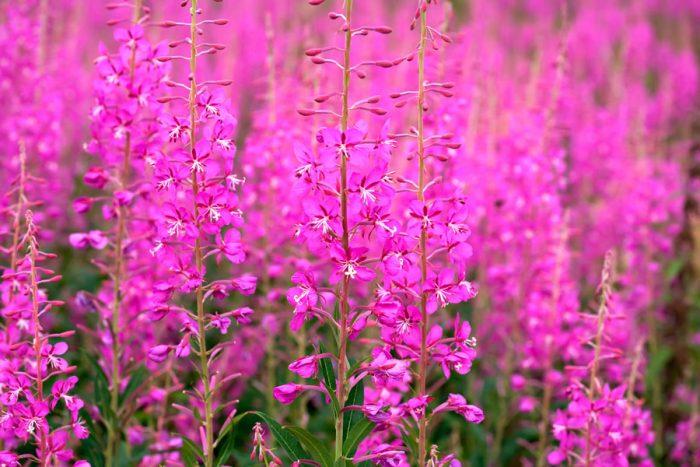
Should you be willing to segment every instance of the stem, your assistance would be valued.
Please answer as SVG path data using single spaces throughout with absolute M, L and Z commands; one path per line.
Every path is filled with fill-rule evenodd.
M 267 96 L 269 109 L 268 110 L 268 122 L 271 127 L 275 126 L 277 121 L 276 108 L 276 103 L 277 99 L 276 92 L 276 66 L 274 48 L 274 30 L 270 13 L 268 12 L 265 16 L 265 30 L 268 48 L 267 51 L 266 59 L 268 70 L 268 94 Z
M 425 200 L 425 150 L 424 133 L 425 67 L 425 54 L 427 27 L 426 14 L 425 9 L 421 9 L 420 18 L 420 39 L 418 51 L 418 96 L 417 100 L 418 118 L 418 133 L 417 137 L 418 147 L 419 174 L 418 189 L 418 199 L 422 204 Z M 427 237 L 426 225 L 422 224 L 420 242 L 420 254 L 421 276 L 420 286 L 421 294 L 420 308 L 421 320 L 421 336 L 419 370 L 418 380 L 420 397 L 425 396 L 429 356 L 427 346 L 427 338 L 429 327 L 429 317 L 427 311 L 427 297 L 423 290 L 427 275 L 427 253 L 426 249 Z M 422 415 L 419 421 L 418 450 L 418 466 L 424 466 L 427 453 L 427 438 L 428 420 L 426 411 Z
M 663 443 L 662 392 L 662 379 L 657 377 L 651 379 L 650 385 L 651 387 L 650 401 L 652 416 L 652 423 L 655 436 L 654 435 L 653 455 L 656 460 L 661 459 L 664 450 Z M 652 356 L 657 355 L 660 347 L 658 337 L 658 326 L 654 307 L 648 306 L 646 312 L 646 318 L 648 331 L 649 353 Z
M 590 401 L 593 401 L 596 395 L 597 384 L 597 375 L 599 368 L 599 364 L 602 340 L 607 312 L 607 304 L 610 292 L 610 279 L 612 264 L 612 255 L 608 252 L 603 269 L 601 283 L 601 297 L 597 315 L 597 329 L 594 344 L 594 354 L 588 388 L 588 397 Z M 585 463 L 587 467 L 592 465 L 591 426 L 592 422 L 589 416 L 586 430 Z
M 26 202 L 25 190 L 26 176 L 26 147 L 23 139 L 19 139 L 19 146 L 20 174 L 19 180 L 17 202 L 13 216 L 12 227 L 13 232 L 11 245 L 10 249 L 11 253 L 10 270 L 16 272 L 18 258 L 20 238 L 21 220 L 21 215 L 23 206 Z M 16 287 L 12 285 L 9 290 L 9 298 L 8 303 L 12 302 Z M 0 440 L 0 450 L 4 449 L 4 440 Z M 6 334 L 2 339 L 7 339 L 9 344 L 9 339 Z M 6 323 L 3 323 L 3 330 L 5 330 Z
M 206 343 L 206 324 L 204 308 L 204 292 L 203 287 L 200 283 L 196 290 L 197 328 L 198 349 L 201 371 L 200 376 L 204 389 L 203 398 L 205 414 L 205 432 L 204 461 L 205 467 L 211 467 L 214 461 L 213 442 L 213 416 L 210 381 L 210 375 L 208 365 L 208 353 Z M 196 73 L 196 64 L 197 6 L 198 0 L 192 0 L 190 14 L 190 90 L 188 102 L 190 118 L 190 136 L 189 140 L 190 152 L 194 157 L 196 130 L 196 96 L 197 92 Z M 197 171 L 193 170 L 191 179 L 193 194 L 193 205 L 194 217 L 197 230 L 197 235 L 194 248 L 196 269 L 199 274 L 203 271 L 203 252 L 201 244 L 201 230 L 197 200 L 199 185 Z
M 121 308 L 123 297 L 121 286 L 124 276 L 124 243 L 128 233 L 126 224 L 127 210 L 126 206 L 119 206 L 118 211 L 117 229 L 115 241 L 115 266 L 113 278 L 113 296 L 111 321 L 112 347 L 112 384 L 110 390 L 110 407 L 115 416 L 114 425 L 108 428 L 108 437 L 106 453 L 106 466 L 112 467 L 117 446 L 120 438 L 119 405 L 119 393 L 121 382 L 121 378 L 119 361 L 122 350 L 120 344 L 121 327 L 120 322 Z M 127 132 L 126 136 L 121 170 L 117 173 L 117 182 L 120 189 L 128 184 L 132 146 L 131 133 Z M 131 50 L 129 70 L 130 81 L 129 86 L 129 93 L 134 83 L 136 48 L 134 44 Z M 140 17 L 141 7 L 141 0 L 136 0 L 134 7 L 132 22 L 137 23 Z
M 21 222 L 21 218 L 23 206 L 26 202 L 25 190 L 26 176 L 26 147 L 23 139 L 19 141 L 20 159 L 20 175 L 18 191 L 17 204 L 13 220 L 13 237 L 11 249 L 11 257 L 10 268 L 13 272 L 16 270 L 18 258 L 18 247 L 20 238 Z M 10 290 L 11 298 L 13 294 L 14 286 Z
M 344 405 L 346 396 L 347 374 L 347 352 L 349 305 L 349 277 L 344 274 L 341 289 L 340 312 L 340 327 L 338 365 L 338 379 L 336 395 L 341 409 Z M 351 71 L 350 58 L 352 34 L 350 24 L 353 0 L 345 0 L 345 16 L 346 20 L 345 45 L 343 63 L 343 78 L 341 124 L 341 131 L 344 135 L 348 127 L 349 107 L 349 90 Z M 340 178 L 341 185 L 340 192 L 342 231 L 342 244 L 346 257 L 350 257 L 347 198 L 347 151 L 344 147 L 341 151 Z M 340 459 L 343 454 L 343 414 L 339 413 L 336 419 L 335 448 L 335 459 Z
M 266 62 L 267 66 L 267 81 L 268 129 L 274 129 L 276 125 L 276 75 L 274 45 L 274 29 L 272 23 L 271 15 L 268 11 L 265 16 L 265 31 L 267 46 Z M 266 398 L 266 409 L 268 414 L 274 414 L 276 403 L 273 394 L 273 390 L 276 385 L 276 370 L 275 339 L 271 335 L 267 342 L 266 351 L 266 379 L 267 383 Z M 262 276 L 263 294 L 267 294 L 271 289 L 271 279 L 269 274 L 270 248 L 267 240 L 267 236 L 263 236 L 261 241 L 263 252 L 263 269 Z M 262 209 L 263 219 L 266 225 L 271 225 L 270 207 L 276 205 L 273 191 Z M 280 422 L 282 417 L 276 417 Z M 268 459 L 265 457 L 266 465 Z M 271 443 L 275 442 L 272 438 Z
M 39 302 L 40 298 L 37 277 L 36 265 L 38 248 L 35 236 L 33 223 L 30 212 L 27 215 L 27 225 L 29 245 L 30 275 L 30 288 L 32 308 L 32 318 L 34 331 L 33 342 L 33 347 L 36 358 L 36 397 L 39 402 L 44 402 L 43 389 L 42 360 L 42 345 L 41 326 L 39 318 Z M 39 448 L 42 453 L 38 463 L 42 466 L 48 465 L 48 451 L 46 443 L 46 434 L 43 428 L 39 429 Z
M 44 66 L 46 63 L 46 45 L 48 44 L 49 14 L 49 4 L 48 0 L 39 0 L 39 53 L 38 60 L 39 70 L 42 74 L 44 71 Z
M 549 334 L 545 336 L 546 355 L 546 359 L 543 378 L 544 388 L 541 407 L 536 466 L 541 467 L 545 465 L 546 458 L 545 455 L 548 439 L 551 401 L 553 393 L 553 385 L 548 375 L 553 366 L 552 331 L 554 315 L 558 309 L 561 292 L 560 281 L 561 283 L 563 257 L 568 237 L 567 225 L 568 223 L 568 215 L 564 215 L 565 222 L 557 250 L 555 268 L 553 282 L 553 290 L 551 304 L 548 310 L 547 317 L 547 327 Z

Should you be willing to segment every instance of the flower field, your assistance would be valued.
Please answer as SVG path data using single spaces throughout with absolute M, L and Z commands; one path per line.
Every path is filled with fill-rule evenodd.
M 318 466 L 700 466 L 700 2 L 689 0 L 0 0 L 0 466 Z

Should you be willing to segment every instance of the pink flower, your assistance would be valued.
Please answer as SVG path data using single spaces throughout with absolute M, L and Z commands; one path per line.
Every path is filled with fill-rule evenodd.
M 9 451 L 4 450 L 0 452 L 0 465 L 11 467 L 19 467 L 20 465 L 17 455 Z
M 49 367 L 53 369 L 64 370 L 68 367 L 68 363 L 64 358 L 60 357 L 66 353 L 68 349 L 68 345 L 64 342 L 58 342 L 54 345 L 48 344 L 43 345 L 41 353 L 44 359 L 43 364 L 43 371 L 46 371 L 47 367 Z
M 73 202 L 74 211 L 79 214 L 87 212 L 91 207 L 93 203 L 92 198 L 86 197 L 78 197 Z
M 304 312 L 310 308 L 314 307 L 318 301 L 318 295 L 315 286 L 315 280 L 312 272 L 296 272 L 291 277 L 292 283 L 296 284 L 296 286 L 289 289 L 287 293 L 287 299 L 292 306 L 293 304 L 295 313 Z
M 304 378 L 311 378 L 315 377 L 318 371 L 318 359 L 320 358 L 317 354 L 312 356 L 308 356 L 302 357 L 293 362 L 289 366 L 289 370 L 295 373 Z
M 248 307 L 241 307 L 230 312 L 231 316 L 233 316 L 236 320 L 239 325 L 250 324 L 251 322 L 250 316 L 254 313 L 252 309 Z
M 218 250 L 220 254 L 216 256 L 219 261 L 222 253 L 232 264 L 239 264 L 245 260 L 245 251 L 241 242 L 241 236 L 237 229 L 230 229 L 222 236 L 220 235 L 217 237 L 218 241 Z
M 453 411 L 463 416 L 469 423 L 481 423 L 484 419 L 483 411 L 479 408 L 473 405 L 468 404 L 464 396 L 457 394 L 450 394 L 447 401 L 434 409 L 433 413 L 438 413 L 448 411 Z
M 273 391 L 274 397 L 281 403 L 287 405 L 291 404 L 305 389 L 305 386 L 299 384 L 293 383 L 288 383 L 283 385 L 275 387 Z
M 231 279 L 231 284 L 235 290 L 239 290 L 241 294 L 246 295 L 250 295 L 254 293 L 256 288 L 257 282 L 257 278 L 250 274 L 245 274 L 237 278 Z
M 110 180 L 108 175 L 103 168 L 99 167 L 92 167 L 85 173 L 84 177 L 84 181 L 87 185 L 97 189 L 102 189 L 106 184 Z
M 59 400 L 63 400 L 65 403 L 69 411 L 76 414 L 83 406 L 83 400 L 69 394 L 70 391 L 74 388 L 78 381 L 78 377 L 72 376 L 64 380 L 59 380 L 55 382 L 52 388 L 52 392 L 53 400 L 51 406 L 52 410 L 55 408 Z
M 148 354 L 148 358 L 154 361 L 159 363 L 165 361 L 165 360 L 172 349 L 170 345 L 157 345 L 149 350 Z
M 344 277 L 350 280 L 357 280 L 365 282 L 370 281 L 375 277 L 375 272 L 368 267 L 362 265 L 362 262 L 366 259 L 365 255 L 368 249 L 364 248 L 351 248 L 347 254 L 338 243 L 333 243 L 330 253 L 331 257 L 335 263 L 336 267 L 330 279 L 332 283 L 337 283 Z
M 213 315 L 210 319 L 210 325 L 215 328 L 220 330 L 221 334 L 226 334 L 231 323 L 231 321 L 228 317 L 219 315 Z
M 87 233 L 78 233 L 70 234 L 69 241 L 73 247 L 80 249 L 85 248 L 88 246 L 100 250 L 106 247 L 109 241 L 103 232 L 98 230 L 93 230 Z

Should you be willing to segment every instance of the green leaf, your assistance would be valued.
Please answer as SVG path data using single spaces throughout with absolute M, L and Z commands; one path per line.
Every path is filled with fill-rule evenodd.
M 672 349 L 666 346 L 661 346 L 657 352 L 650 355 L 649 362 L 646 373 L 646 377 L 648 383 L 660 377 L 663 370 L 672 356 Z
M 331 403 L 334 415 L 334 419 L 338 417 L 340 412 L 340 405 L 335 394 L 336 388 L 336 378 L 330 358 L 326 357 L 319 360 L 319 366 L 320 372 L 331 399 Z M 326 353 L 322 345 L 321 345 L 319 349 L 321 353 Z
M 222 465 L 234 453 L 235 449 L 236 434 L 233 428 L 241 419 L 250 414 L 249 412 L 244 412 L 244 413 L 236 415 L 219 433 L 215 442 L 215 464 L 217 467 Z
M 85 439 L 81 441 L 81 446 L 84 450 L 84 455 L 86 459 L 90 464 L 95 466 L 100 465 L 105 465 L 104 448 L 97 441 L 95 437 L 92 435 Z
M 280 446 L 284 448 L 293 460 L 310 459 L 311 457 L 290 432 L 270 416 L 262 412 L 257 411 L 250 413 L 257 415 L 263 422 L 267 424 L 271 432 Z
M 142 365 L 132 372 L 128 383 L 123 392 L 120 396 L 120 405 L 124 403 L 144 382 L 148 378 L 149 372 L 146 368 Z
M 297 426 L 285 426 L 286 429 L 295 436 L 300 443 L 311 453 L 315 460 L 319 461 L 323 467 L 331 467 L 333 464 L 333 457 L 331 453 L 318 439 L 305 429 Z
M 409 432 L 402 434 L 402 438 L 404 445 L 408 448 L 410 453 L 415 457 L 417 457 L 418 453 L 417 433 L 415 433 L 415 430 L 409 430 Z
M 358 421 L 348 435 L 343 444 L 343 456 L 347 458 L 352 458 L 354 455 L 357 448 L 361 441 L 367 437 L 375 427 L 374 423 L 363 417 L 360 421 Z
M 331 363 L 330 358 L 326 357 L 319 360 L 319 364 L 322 376 L 325 384 L 329 391 L 335 392 L 336 388 L 336 380 Z
M 345 407 L 357 405 L 361 406 L 364 402 L 364 385 L 363 380 L 359 380 L 351 389 L 346 400 Z M 345 440 L 352 429 L 363 417 L 362 412 L 357 410 L 349 410 L 344 413 L 343 430 L 343 439 Z
M 666 280 L 671 280 L 675 278 L 681 271 L 686 264 L 686 260 L 682 258 L 677 258 L 670 262 L 665 272 L 665 276 Z
M 349 360 L 351 364 L 348 370 L 348 374 L 352 374 L 356 372 L 362 364 L 368 362 L 370 359 L 370 357 L 366 357 L 364 358 L 356 361 L 353 359 Z
M 199 466 L 198 460 L 204 460 L 204 455 L 202 449 L 196 444 L 188 438 L 183 436 L 182 438 L 183 444 L 181 449 L 181 453 L 184 461 L 187 466 Z
M 116 419 L 116 415 L 111 408 L 111 397 L 108 380 L 102 368 L 99 364 L 96 358 L 86 352 L 82 352 L 82 356 L 92 368 L 95 374 L 94 381 L 94 401 L 100 412 L 103 421 L 110 426 L 113 426 Z

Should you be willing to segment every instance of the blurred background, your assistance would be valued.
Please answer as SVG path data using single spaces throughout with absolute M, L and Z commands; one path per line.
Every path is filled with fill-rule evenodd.
M 450 154 L 442 178 L 468 195 L 474 253 L 468 275 L 479 287 L 478 298 L 449 310 L 469 320 L 478 342 L 478 356 L 471 371 L 434 388 L 437 394 L 461 393 L 487 413 L 483 424 L 465 424 L 458 415 L 447 415 L 432 435 L 446 452 L 453 452 L 466 465 L 530 465 L 542 460 L 563 442 L 551 425 L 567 415 L 569 382 L 585 373 L 590 354 L 591 328 L 574 323 L 595 323 L 601 272 L 607 251 L 614 252 L 612 291 L 604 340 L 603 378 L 610 388 L 624 387 L 629 400 L 641 409 L 639 422 L 628 462 L 662 465 L 700 465 L 700 99 L 700 3 L 696 0 L 441 0 L 432 26 L 450 35 L 452 43 L 433 50 L 429 67 L 434 79 L 454 82 L 453 96 L 429 109 L 433 125 L 455 135 L 461 145 Z M 286 252 L 294 230 L 285 190 L 294 178 L 293 140 L 313 145 L 315 130 L 332 121 L 303 119 L 295 109 L 311 106 L 321 90 L 337 87 L 338 74 L 310 63 L 303 50 L 340 40 L 335 25 L 326 20 L 334 2 L 316 9 L 299 0 L 238 0 L 206 3 L 206 17 L 227 19 L 229 24 L 212 30 L 210 40 L 226 45 L 226 50 L 202 58 L 204 76 L 234 81 L 226 90 L 238 119 L 236 169 L 248 179 L 245 202 L 253 261 L 240 269 L 264 273 L 265 279 L 253 298 L 254 324 L 236 337 L 236 348 L 226 360 L 227 371 L 245 374 L 226 393 L 240 399 L 239 411 L 271 407 L 282 421 L 302 413 L 311 432 L 323 433 L 332 422 L 314 397 L 283 409 L 270 399 L 270 387 L 286 378 L 286 366 L 301 344 L 288 330 L 289 307 L 284 297 L 290 278 L 265 261 L 265 241 Z M 83 298 L 98 293 L 105 277 L 96 266 L 94 251 L 71 248 L 68 235 L 105 227 L 104 213 L 77 214 L 73 200 L 93 194 L 82 178 L 96 160 L 86 149 L 95 102 L 96 60 L 104 47 L 115 50 L 114 30 L 128 25 L 129 15 L 117 2 L 78 0 L 0 1 L 0 178 L 7 187 L 16 176 L 19 135 L 31 134 L 33 143 L 27 149 L 27 170 L 44 180 L 30 189 L 41 204 L 37 211 L 43 249 L 57 253 L 55 264 L 63 279 L 48 286 L 49 294 L 67 302 L 52 318 L 55 330 L 73 328 L 71 360 L 79 362 L 83 351 L 100 360 L 98 318 Z M 416 2 L 399 0 L 356 0 L 356 23 L 389 25 L 394 32 L 379 44 L 358 37 L 353 59 L 393 59 L 415 48 L 416 36 L 410 28 Z M 136 406 L 123 465 L 159 465 L 143 456 L 179 448 L 169 435 L 178 415 L 162 418 L 142 407 L 179 400 L 177 394 L 153 390 Z M 412 111 L 394 107 L 388 93 L 416 87 L 414 62 L 356 79 L 352 92 L 360 96 L 378 94 L 391 115 L 366 117 L 368 130 L 376 135 L 389 116 L 393 128 L 408 127 Z M 151 13 L 144 32 L 152 44 L 175 39 L 175 31 L 155 26 L 161 21 L 186 17 L 176 1 L 144 1 Z M 236 465 L 249 465 L 251 423 L 245 421 L 237 436 Z M 78 394 L 94 403 L 94 367 L 80 365 Z M 92 436 L 74 449 L 84 456 L 99 448 L 103 431 L 95 425 Z M 145 321 L 133 323 L 136 334 L 150 325 Z M 4 221 L 0 232 L 6 239 L 12 225 Z

